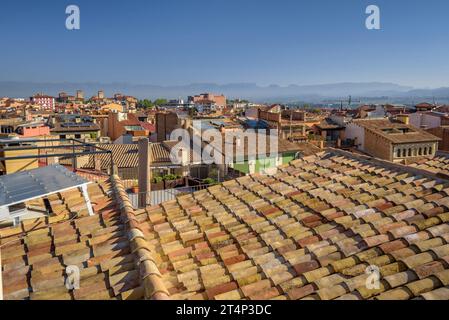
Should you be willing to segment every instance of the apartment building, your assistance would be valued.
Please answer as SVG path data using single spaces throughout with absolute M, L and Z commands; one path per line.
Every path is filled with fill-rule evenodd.
M 437 128 L 443 126 L 449 125 L 449 114 L 444 112 L 429 111 L 427 112 L 417 112 L 409 115 L 409 121 L 411 125 L 417 128 L 422 129 L 430 129 Z
M 50 117 L 48 124 L 50 127 L 50 131 L 51 135 L 57 136 L 61 139 L 68 139 L 72 138 L 79 139 L 97 139 L 100 135 L 100 128 L 95 119 L 91 117 L 86 115 L 74 114 L 58 114 Z
M 204 93 L 202 94 L 188 97 L 188 102 L 197 105 L 207 105 L 214 104 L 217 108 L 222 108 L 226 107 L 226 97 L 223 95 L 217 95 L 210 93 Z
M 314 126 L 320 124 L 321 120 L 317 117 L 312 117 L 302 110 L 282 110 L 281 105 L 274 105 L 265 110 L 261 109 L 258 110 L 258 119 L 267 123 L 271 129 L 277 129 L 280 136 L 287 139 L 301 140 L 305 138 L 308 132 L 312 130 Z
M 357 119 L 348 124 L 345 131 L 345 137 L 353 141 L 356 148 L 372 156 L 382 159 L 394 162 L 400 162 L 409 161 L 413 159 L 434 155 L 438 149 L 438 144 L 441 139 L 423 130 L 419 129 L 407 124 L 407 120 L 399 121 L 393 121 L 386 119 L 375 119 L 371 120 Z
M 39 106 L 44 109 L 50 110 L 54 110 L 55 104 L 55 99 L 54 97 L 42 94 L 37 94 L 30 98 L 31 103 L 32 103 Z
M 132 113 L 114 112 L 109 112 L 107 122 L 107 127 L 106 131 L 108 136 L 114 141 L 125 135 L 131 136 L 131 139 L 134 138 L 138 139 L 144 137 L 150 137 L 150 135 L 156 131 L 154 125 L 148 122 L 140 121 L 139 117 Z

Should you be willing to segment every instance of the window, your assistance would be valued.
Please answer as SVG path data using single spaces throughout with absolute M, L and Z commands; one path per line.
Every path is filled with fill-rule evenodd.
M 401 156 L 401 150 L 399 149 L 397 149 L 397 158 L 400 158 Z
M 412 155 L 412 151 L 410 147 L 408 150 L 408 156 L 411 157 Z
M 418 155 L 421 156 L 422 154 L 422 148 L 419 148 L 419 152 Z
M 433 153 L 433 148 L 431 147 L 429 147 L 429 154 L 432 155 Z
M 428 150 L 426 146 L 424 149 L 424 155 L 427 155 L 427 150 Z
M 406 157 L 406 149 L 403 149 L 402 152 L 402 156 L 405 157 Z

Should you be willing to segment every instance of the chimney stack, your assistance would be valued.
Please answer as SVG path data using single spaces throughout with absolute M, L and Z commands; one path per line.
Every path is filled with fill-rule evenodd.
M 145 207 L 150 204 L 151 196 L 151 167 L 150 143 L 148 138 L 143 138 L 138 141 L 138 151 L 139 161 L 138 170 L 139 202 L 139 207 Z

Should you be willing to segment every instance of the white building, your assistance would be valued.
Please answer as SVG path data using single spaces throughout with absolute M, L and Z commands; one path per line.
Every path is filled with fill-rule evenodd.
M 410 123 L 413 126 L 420 129 L 431 129 L 439 127 L 443 125 L 449 125 L 449 115 L 446 113 L 431 111 L 429 112 L 417 112 L 409 115 Z

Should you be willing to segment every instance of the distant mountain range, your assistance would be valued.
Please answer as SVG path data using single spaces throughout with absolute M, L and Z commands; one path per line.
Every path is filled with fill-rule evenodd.
M 295 101 L 314 102 L 347 99 L 349 95 L 362 101 L 369 101 L 373 99 L 386 100 L 390 102 L 403 103 L 414 101 L 437 99 L 439 103 L 449 103 L 449 87 L 434 89 L 421 89 L 390 83 L 375 82 L 322 84 L 316 85 L 297 85 L 281 86 L 277 85 L 261 86 L 254 83 L 233 83 L 221 85 L 213 83 L 200 83 L 176 86 L 143 85 L 124 83 L 72 83 L 68 82 L 56 83 L 41 83 L 0 81 L 0 96 L 17 97 L 25 98 L 39 92 L 56 96 L 61 90 L 73 95 L 78 90 L 84 90 L 86 98 L 97 94 L 97 90 L 104 90 L 107 96 L 111 96 L 115 93 L 121 93 L 134 96 L 138 98 L 148 98 L 153 99 L 162 97 L 171 99 L 180 98 L 185 98 L 190 95 L 208 92 L 225 95 L 230 98 L 238 98 L 261 102 L 290 102 Z

